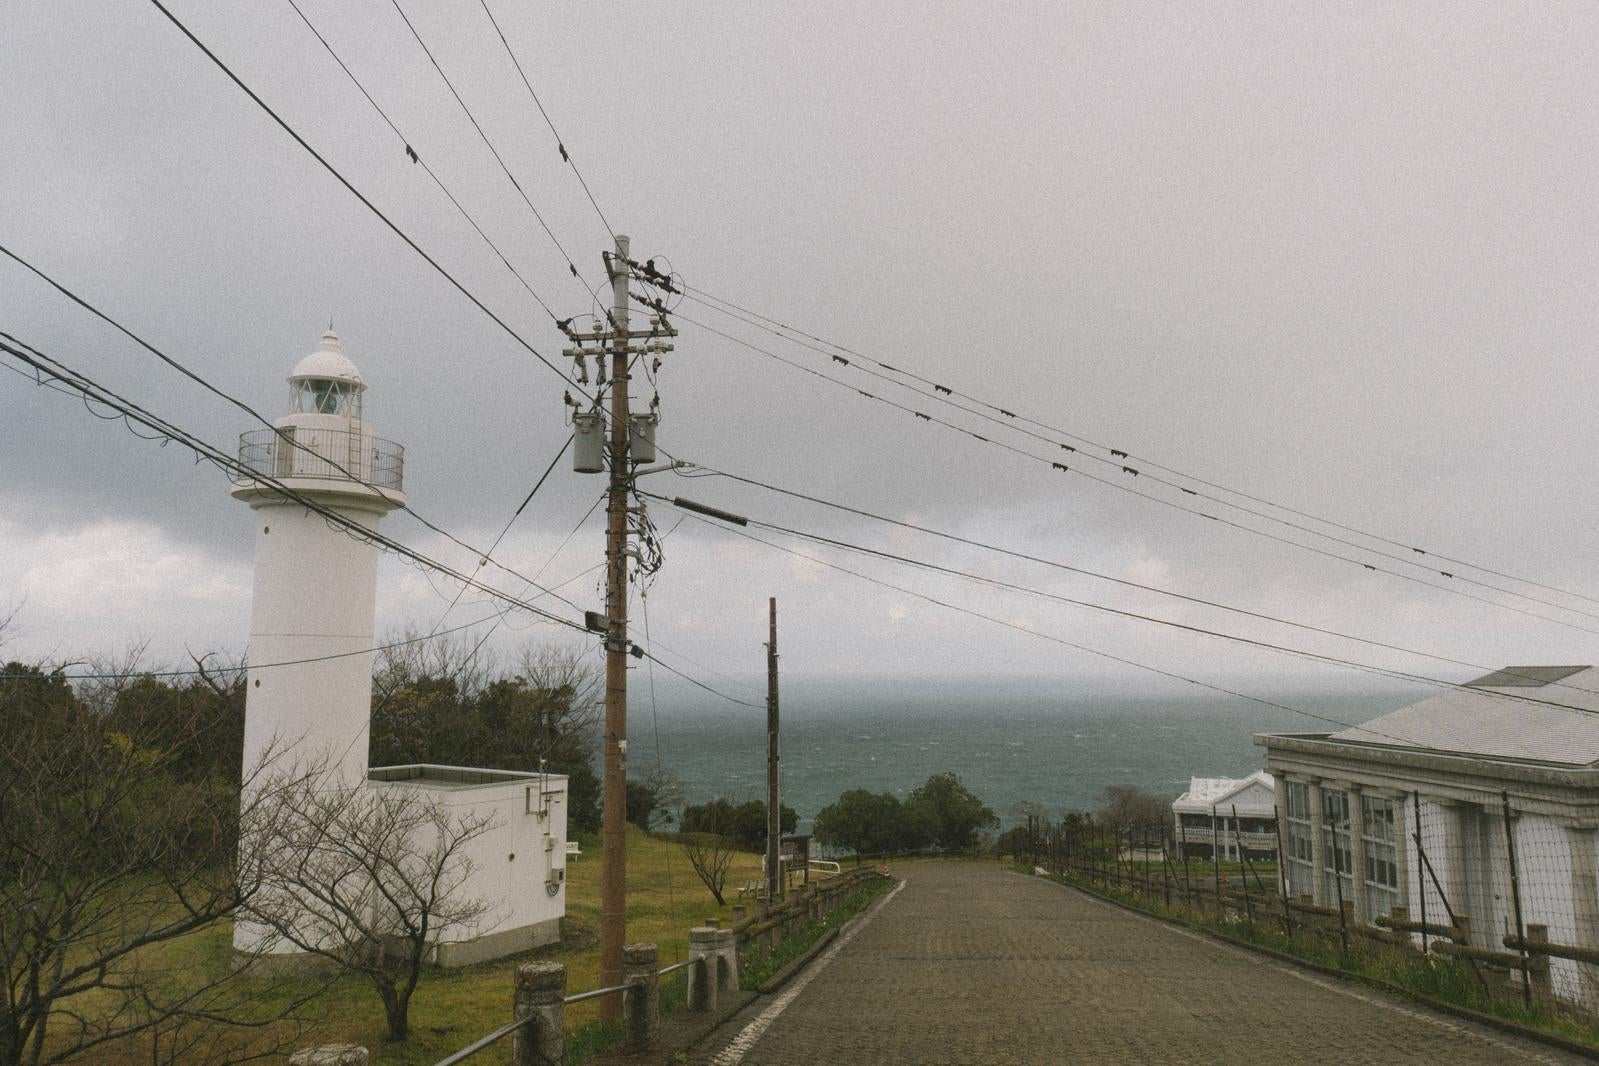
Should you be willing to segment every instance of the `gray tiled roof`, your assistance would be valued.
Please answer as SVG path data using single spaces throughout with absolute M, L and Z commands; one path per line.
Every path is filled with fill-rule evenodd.
M 1578 665 L 1574 666 L 1517 666 L 1507 667 L 1466 683 L 1469 687 L 1488 688 L 1537 688 L 1561 680 L 1588 668 Z
M 1592 667 L 1528 667 L 1512 666 L 1474 681 L 1467 687 L 1450 689 L 1357 726 L 1333 733 L 1328 739 L 1577 766 L 1599 763 L 1599 669 Z M 1567 705 L 1557 708 L 1528 700 Z

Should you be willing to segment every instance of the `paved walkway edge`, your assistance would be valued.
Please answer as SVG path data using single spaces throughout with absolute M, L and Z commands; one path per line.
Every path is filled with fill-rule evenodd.
M 769 979 L 757 987 L 756 991 L 763 995 L 769 995 L 777 991 L 827 947 L 838 935 L 842 927 L 829 931 L 801 955 L 783 967 Z
M 1209 929 L 1177 918 L 1148 911 L 1089 888 L 1057 880 L 1050 876 L 1009 871 L 1017 876 L 1037 877 L 1065 890 L 1074 891 L 1142 917 L 1178 927 L 1227 945 L 1244 949 L 1294 966 L 1353 983 L 1366 985 L 1433 1010 L 1575 1054 L 1599 1062 L 1599 1049 L 1553 1033 L 1523 1025 L 1508 1019 L 1438 1000 L 1377 977 L 1353 973 L 1307 960 Z
M 847 922 L 837 930 L 831 949 L 822 954 L 815 966 L 780 995 L 773 999 L 733 1037 L 732 1041 L 712 1060 L 714 1066 L 740 1066 L 748 1053 L 789 1005 L 838 952 L 842 950 L 876 912 L 904 888 L 905 881 L 901 880 L 872 906 Z
M 752 1006 L 760 1007 L 768 991 L 775 991 L 802 970 L 839 936 L 868 922 L 897 892 L 904 883 L 903 878 L 894 878 L 898 883 L 880 896 L 862 911 L 851 918 L 786 968 L 786 975 L 780 974 L 761 986 L 755 995 L 738 1009 L 697 1034 L 691 1042 L 676 1051 L 692 1051 L 729 1025 L 740 1026 L 743 1017 Z M 777 981 L 777 976 L 782 976 L 782 982 Z

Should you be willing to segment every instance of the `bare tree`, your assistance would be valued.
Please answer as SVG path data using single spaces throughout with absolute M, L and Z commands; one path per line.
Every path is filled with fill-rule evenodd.
M 595 659 L 586 655 L 582 648 L 568 645 L 541 644 L 524 648 L 517 660 L 517 673 L 535 690 L 552 693 L 570 693 L 569 697 L 557 703 L 564 706 L 564 712 L 547 723 L 551 734 L 548 745 L 553 748 L 567 742 L 587 749 L 593 747 L 598 730 L 603 699 L 603 676 Z
M 686 802 L 686 787 L 681 777 L 670 769 L 658 765 L 649 770 L 637 782 L 646 792 L 650 805 L 648 824 L 642 826 L 648 833 L 669 827 L 675 820 L 681 826 L 682 811 Z M 629 780 L 630 787 L 636 782 Z M 630 812 L 629 819 L 634 820 Z
M 1013 824 L 1026 826 L 1030 820 L 1035 818 L 1041 822 L 1047 820 L 1046 810 L 1041 804 L 1031 800 L 1018 800 L 1007 809 L 1007 816 Z
M 197 935 L 225 933 L 228 920 L 259 888 L 253 872 L 235 863 L 237 820 L 241 815 L 236 753 L 226 774 L 216 774 L 217 760 L 195 760 L 192 751 L 210 740 L 218 719 L 206 689 L 145 685 L 97 707 L 81 702 L 63 675 L 12 665 L 0 689 L 0 851 L 0 1066 L 49 1063 L 105 1053 L 118 1041 L 148 1040 L 153 1061 L 237 1062 L 277 1050 L 283 1031 L 273 1023 L 299 1012 L 319 989 L 302 982 L 299 993 L 286 995 L 246 967 L 235 971 L 224 962 L 173 969 L 168 959 L 173 942 Z M 247 819 L 254 803 L 271 801 L 269 789 L 253 788 L 242 806 Z M 161 1036 L 183 1031 L 182 1046 Z
M 377 991 L 385 1007 L 389 1039 L 399 1041 L 408 1037 L 408 1006 L 430 954 L 447 934 L 472 930 L 489 909 L 485 901 L 465 896 L 464 887 L 474 868 L 466 853 L 470 843 L 494 827 L 491 817 L 458 813 L 402 783 L 384 787 L 341 788 L 318 784 L 281 792 L 263 818 L 244 827 L 244 849 L 259 856 L 264 889 L 250 900 L 243 913 L 260 929 L 259 949 L 273 953 L 283 948 L 328 960 L 344 971 L 363 975 Z
M 25 597 L 20 597 L 12 602 L 0 607 L 0 648 L 4 647 L 8 642 L 16 636 L 16 620 L 25 604 Z
M 537 772 L 541 760 L 551 763 L 588 756 L 596 744 L 602 679 L 596 663 L 579 648 L 560 645 L 534 645 L 522 650 L 512 670 L 501 670 L 460 635 L 418 639 L 408 630 L 399 639 L 407 642 L 381 649 L 374 663 L 374 729 L 381 758 L 404 753 L 404 761 L 440 761 L 467 758 L 470 764 Z
M 709 889 L 719 906 L 725 905 L 724 890 L 731 863 L 737 852 L 736 844 L 729 838 L 719 833 L 702 832 L 685 834 L 680 837 L 680 844 L 691 866 L 704 885 Z
M 1169 802 L 1134 785 L 1129 784 L 1107 785 L 1102 792 L 1102 806 L 1098 820 L 1118 831 L 1162 825 L 1171 817 Z
M 382 700 L 392 692 L 425 678 L 450 678 L 460 693 L 470 696 L 480 692 L 497 670 L 497 659 L 493 651 L 479 647 L 476 635 L 468 631 L 432 636 L 419 632 L 413 625 L 388 634 L 374 656 L 373 674 L 375 694 Z

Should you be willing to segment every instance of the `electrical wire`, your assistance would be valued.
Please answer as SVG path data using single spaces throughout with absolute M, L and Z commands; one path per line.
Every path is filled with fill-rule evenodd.
M 1587 714 L 1599 714 L 1599 709 L 1579 706 L 1517 694 L 1494 692 L 1411 672 L 1398 670 L 1270 642 L 1074 598 L 945 566 L 916 558 L 747 517 L 747 524 L 774 532 L 1007 590 L 1093 610 L 1124 618 L 1236 643 L 1246 646 L 1415 683 L 1451 690 L 1466 689 L 1496 698 L 1512 700 Z M 699 517 L 693 508 L 683 508 L 679 500 L 650 495 L 655 499 L 677 506 L 688 514 Z
M 1181 471 L 1135 454 L 1091 439 L 1042 421 L 1020 414 L 971 394 L 939 383 L 913 371 L 885 363 L 859 351 L 827 340 L 752 310 L 693 286 L 685 285 L 691 299 L 736 318 L 743 314 L 761 321 L 752 323 L 747 317 L 740 320 L 798 344 L 843 363 L 849 362 L 839 359 L 830 352 L 796 340 L 769 327 L 780 329 L 826 346 L 832 349 L 890 372 L 932 387 L 934 392 L 929 394 L 921 390 L 910 390 L 925 396 L 930 396 L 942 402 L 950 403 L 945 397 L 960 397 L 1010 421 L 1002 424 L 1026 423 L 1084 445 L 1102 450 L 1110 455 L 1110 461 L 1084 452 L 1084 457 L 1107 463 L 1118 458 L 1140 463 L 1144 467 L 1161 471 L 1207 487 L 1313 521 L 1420 555 L 1427 556 L 1484 573 L 1534 587 L 1599 604 L 1599 597 L 1594 596 L 1527 578 L 1416 546 L 1392 538 L 1286 505 Z M 1218 499 L 1163 479 L 1152 479 L 1179 489 L 1185 493 L 1202 497 L 1227 506 L 1236 507 L 1249 513 L 1256 513 L 1231 502 Z M 1415 565 L 1414 560 L 1408 560 L 1359 545 L 1354 545 L 1362 550 L 1370 551 L 1391 559 L 1397 558 Z M 1535 601 L 1568 610 L 1572 609 L 1531 597 L 1524 597 Z M 1029 435 L 1059 446 L 1060 442 L 1029 433 Z M 953 404 L 958 409 L 986 418 L 990 417 Z M 1513 595 L 1524 596 L 1524 594 L 1512 592 L 1490 585 L 1486 586 Z M 717 307 L 707 301 L 712 301 L 726 307 Z M 1320 536 L 1329 536 L 1318 531 L 1311 531 Z M 1348 543 L 1337 538 L 1328 537 L 1341 543 Z M 725 308 L 729 308 L 740 314 L 733 314 Z M 864 372 L 871 373 L 862 367 L 856 367 Z M 770 326 L 762 326 L 760 322 L 768 323 Z
M 594 398 L 563 370 L 552 362 L 428 253 L 383 212 L 336 168 L 319 153 L 205 44 L 160 0 L 148 0 L 221 71 L 303 149 L 410 248 L 521 347 L 591 402 Z
M 520 505 L 515 510 L 494 540 L 485 556 L 481 557 L 474 573 L 475 577 L 488 563 L 487 555 L 492 555 L 517 519 L 545 482 L 552 471 L 573 442 L 574 437 L 570 434 Z M 457 592 L 435 626 L 442 625 L 458 603 L 465 590 L 464 584 Z
M 635 643 L 634 647 L 640 651 L 642 657 L 650 660 L 669 672 L 705 691 L 736 705 L 764 710 L 764 704 L 754 703 L 739 699 L 715 688 L 674 667 L 647 649 L 639 648 Z
M 587 286 L 572 259 L 531 200 L 443 68 L 430 48 L 397 0 L 391 0 L 392 5 L 472 125 L 534 217 L 565 260 L 572 276 Z M 590 288 L 591 297 L 594 291 Z
M 115 329 L 164 363 L 206 390 L 242 411 L 275 434 L 277 440 L 302 453 L 328 465 L 343 476 L 371 491 L 381 498 L 392 503 L 396 499 L 386 489 L 360 477 L 338 462 L 315 451 L 272 422 L 250 405 L 216 386 L 82 297 L 6 246 L 0 243 L 0 252 L 32 273 L 61 294 Z M 399 508 L 427 528 L 481 559 L 515 577 L 526 580 L 524 576 L 494 559 L 492 553 L 479 550 L 422 515 L 407 503 L 398 504 Z M 0 331 L 0 335 L 19 343 L 11 334 Z M 583 609 L 567 599 L 567 604 L 577 610 Z
M 1208 690 L 1346 729 L 1359 729 L 1371 735 L 1384 737 L 1403 747 L 1415 747 L 1415 739 L 1388 734 L 1372 728 L 1370 724 L 1355 724 L 1266 698 L 1231 689 L 1065 639 L 1046 632 L 949 602 L 863 573 L 824 559 L 778 544 L 742 530 L 697 515 L 689 514 L 702 524 L 845 574 L 866 582 L 943 608 L 962 615 L 975 618 L 1101 658 Z M 1503 696 L 1507 694 L 1474 689 L 1485 696 Z
M 1175 510 L 1193 515 L 1278 543 L 1425 587 L 1567 628 L 1598 635 L 1598 629 L 1501 602 L 1475 593 L 1426 580 L 1308 544 L 1154 495 L 995 439 L 978 434 L 959 425 L 861 389 L 705 323 L 679 313 L 677 317 L 709 332 L 872 401 L 884 404 L 919 419 L 966 436 L 982 444 L 1002 449 L 1018 456 Z M 1453 578 L 1453 573 L 1438 571 L 1441 576 Z M 1559 608 L 1579 614 L 1586 613 L 1570 608 Z
M 492 554 L 545 482 L 574 440 L 574 436 L 570 434 L 522 502 L 507 521 L 489 548 L 488 555 Z M 487 641 L 498 629 L 498 622 L 481 637 L 461 664 L 457 673 L 463 673 L 476 659 L 478 653 Z M 466 586 L 462 585 L 432 628 L 441 627 L 466 591 Z M 473 572 L 474 577 L 488 564 L 488 556 L 479 559 L 478 566 Z M 375 716 L 381 705 L 372 712 Z M 531 578 L 528 587 L 533 587 Z M 521 593 L 526 596 L 527 588 Z M 387 703 L 387 695 L 382 703 Z M 501 612 L 502 619 L 505 612 Z
M 654 737 L 657 779 L 664 784 L 666 777 L 663 759 L 656 696 L 654 669 L 654 660 L 649 658 L 647 672 L 649 687 L 650 705 Z M 640 605 L 643 618 L 647 644 L 653 645 L 650 629 L 647 597 L 641 589 L 640 596 Z M 669 904 L 669 908 L 673 914 L 676 908 L 674 884 L 672 874 L 672 863 L 666 863 L 666 876 Z
M 254 480 L 317 514 L 330 524 L 367 543 L 462 582 L 507 605 L 500 617 L 517 608 L 556 624 L 586 634 L 587 626 L 554 614 L 457 571 L 289 488 L 276 478 L 256 472 L 215 447 L 164 420 L 22 341 L 0 341 L 0 351 L 103 405 L 121 412 L 122 418 L 140 423 L 164 438 L 191 450 L 200 461 L 207 461 L 242 480 Z M 733 698 L 634 645 L 639 654 L 660 664 L 664 669 L 715 695 L 746 706 L 756 706 Z M 566 582 L 574 581 L 591 571 L 585 571 Z M 370 717 L 363 729 L 369 729 Z M 359 740 L 359 732 L 350 745 Z
M 524 340 L 513 330 L 500 319 L 496 316 L 472 294 L 467 290 L 446 271 L 442 267 L 417 245 L 405 234 L 368 200 L 334 168 L 329 164 L 313 149 L 267 105 L 251 90 L 213 53 L 179 20 L 158 0 L 151 0 L 151 2 L 191 40 L 209 58 L 255 102 L 261 107 L 304 148 L 338 179 L 353 194 L 365 205 L 376 214 L 398 235 L 419 254 L 450 281 L 465 295 L 482 310 L 486 313 L 504 329 L 520 342 L 520 343 L 554 371 L 576 387 L 569 377 L 563 372 L 557 368 L 541 355 L 540 353 Z M 1541 618 L 1546 621 L 1553 621 L 1558 623 L 1558 620 L 1550 619 L 1546 616 L 1539 615 L 1532 612 L 1521 611 L 1521 613 L 1529 614 L 1533 617 Z M 1472 597 L 1507 609 L 1516 609 L 1503 604 L 1499 604 L 1481 597 Z M 399 7 L 397 2 L 395 6 L 412 30 L 415 35 L 415 27 L 410 25 L 410 21 Z M 416 34 L 418 41 L 428 53 L 431 61 L 433 58 L 431 53 L 426 47 L 425 42 L 422 41 L 419 34 Z M 898 373 L 897 368 L 890 367 L 886 364 L 877 363 L 887 369 L 894 370 Z M 461 101 L 463 109 L 467 111 L 469 119 L 471 117 L 470 110 L 466 108 L 464 101 Z M 1441 588 L 1444 586 L 1439 586 L 1426 582 L 1421 583 L 1434 588 Z M 576 271 L 575 265 L 570 264 L 570 257 L 568 256 L 568 263 L 575 275 Z M 1510 575 L 1502 575 L 1499 576 L 1506 576 L 1513 580 L 1521 581 L 1525 579 L 1516 578 Z M 1474 569 L 1484 569 L 1487 573 L 1486 568 L 1481 568 L 1469 563 L 1464 565 L 1470 566 Z M 1540 585 L 1540 587 L 1545 587 L 1564 592 L 1565 590 L 1554 589 L 1554 586 L 1544 586 Z M 708 296 L 711 295 L 703 290 L 694 290 Z M 1215 516 L 1207 515 L 1202 516 L 1215 520 Z M 1365 566 L 1369 569 L 1378 569 L 1365 564 L 1359 564 Z M 445 74 L 440 67 L 439 72 L 442 78 Z M 1251 527 L 1239 526 L 1237 528 L 1248 529 Z M 1167 501 L 1158 501 L 1167 503 L 1173 506 L 1177 506 Z M 1449 574 L 1444 574 L 1443 576 L 1453 577 L 1455 575 Z M 1532 584 L 1539 584 L 1535 582 L 1526 581 L 1525 583 Z M 961 430 L 969 435 L 976 436 L 975 434 L 971 434 L 967 431 Z M 1324 520 L 1310 516 L 1319 522 Z M 1508 590 L 1496 589 L 1496 591 L 1506 592 Z M 1243 497 L 1246 494 L 1240 493 L 1234 493 Z M 437 60 L 434 60 L 435 67 L 438 68 Z M 473 124 L 477 125 L 475 118 L 472 118 Z M 453 85 L 451 85 L 451 92 L 455 92 Z M 951 392 L 954 390 L 942 389 L 946 392 Z M 1293 544 L 1297 542 L 1287 541 L 1283 542 Z M 446 84 L 449 84 L 449 79 L 445 77 Z M 517 186 L 519 192 L 522 191 L 519 184 Z M 1235 490 L 1225 489 L 1224 491 L 1232 492 Z M 1386 542 L 1391 543 L 1398 544 L 1398 542 L 1390 541 Z M 1304 545 L 1295 545 L 1301 547 L 1309 547 Z M 551 238 L 554 239 L 553 233 L 550 233 Z M 556 241 L 557 247 L 560 247 L 559 242 Z M 1192 491 L 1184 489 L 1185 493 Z M 1506 594 L 1517 595 L 1521 594 L 1511 593 Z M 512 177 L 513 184 L 515 182 L 514 176 Z M 565 255 L 564 247 L 562 250 L 563 255 Z M 1413 551 L 1420 551 L 1420 549 L 1413 549 Z M 1438 556 L 1441 558 L 1449 558 L 1444 556 Z M 1581 594 L 1567 593 L 1573 595 L 1579 595 Z M 495 152 L 497 159 L 499 153 Z M 487 144 L 487 138 L 485 134 L 485 140 Z M 1259 531 L 1252 530 L 1251 531 L 1259 533 Z M 1569 610 L 1571 608 L 1559 608 Z M 978 437 L 979 441 L 984 438 Z M 1553 606 L 1560 607 L 1560 605 L 1551 605 Z M 530 84 L 528 89 L 532 90 Z M 459 101 L 459 94 L 456 94 Z M 481 134 L 481 127 L 478 127 Z M 530 200 L 529 207 L 532 207 Z M 919 412 L 911 412 L 913 413 L 920 414 Z M 1274 507 L 1279 505 L 1271 504 Z M 729 306 L 733 306 L 729 301 Z M 973 402 L 983 402 L 977 400 Z M 1355 560 L 1345 560 L 1353 562 Z M 1579 629 L 1585 627 L 1575 627 Z M 491 151 L 493 146 L 490 144 Z M 1496 570 L 1491 572 L 1498 573 Z M 1200 479 L 1191 479 L 1197 481 Z M 1226 501 L 1217 501 L 1221 503 Z M 1327 524 L 1336 524 L 1330 522 Z M 1326 555 L 1331 553 L 1322 553 Z M 955 428 L 959 429 L 959 427 L 950 427 Z M 504 166 L 502 159 L 502 167 Z M 508 170 L 507 175 L 510 176 Z M 1003 410 L 997 408 L 995 410 Z M 1008 414 L 1010 412 L 1002 412 Z M 1282 509 L 1288 510 L 1286 507 Z M 579 389 L 580 393 L 583 390 Z M 1113 484 L 1109 482 L 1104 483 Z M 1155 497 L 1148 497 L 1153 499 Z M 790 328 L 785 326 L 784 328 Z
M 167 421 L 7 333 L 0 333 L 0 351 L 113 410 L 193 452 L 199 461 L 208 461 L 239 481 L 253 481 L 319 515 L 331 525 L 359 540 L 479 589 L 487 595 L 563 626 L 587 633 L 586 627 L 470 577 L 287 486 L 280 479 L 253 469 L 227 453 Z
M 523 287 L 552 320 L 557 317 L 548 304 L 532 287 L 438 175 L 430 165 L 413 146 L 413 142 L 405 135 L 304 12 L 295 0 L 287 0 L 291 7 L 377 113 L 400 140 L 407 156 L 413 164 L 420 165 L 427 174 Z
M 1519 675 L 1511 668 L 1496 668 L 1289 619 L 1186 594 L 1007 548 L 832 501 L 751 478 L 701 466 L 702 474 L 693 474 L 681 469 L 675 472 L 684 477 L 719 477 L 885 524 L 914 531 L 1000 555 L 1165 596 L 1190 603 L 1383 649 L 1486 672 L 1501 672 L 1535 681 L 1530 675 Z M 1599 690 L 1551 682 L 1560 687 L 1598 694 Z
M 486 0 L 479 0 L 481 5 L 535 105 L 556 140 L 559 153 L 562 159 L 572 170 L 593 208 L 607 231 L 615 242 L 616 234 L 590 189 L 575 161 L 571 156 L 562 138 L 529 79 Z
M 376 653 L 434 639 L 472 628 L 499 617 L 504 611 L 497 611 L 481 618 L 426 635 L 388 642 L 356 650 L 311 657 L 260 663 L 244 662 L 240 668 L 253 671 L 311 664 Z M 53 670 L 47 671 L 41 666 L 44 678 L 31 674 L 0 674 L 0 680 L 38 680 L 59 677 L 67 681 L 118 680 L 146 677 L 167 678 L 203 676 L 215 672 L 227 672 L 230 668 L 224 667 L 211 671 L 201 669 L 145 670 L 116 673 L 69 674 Z

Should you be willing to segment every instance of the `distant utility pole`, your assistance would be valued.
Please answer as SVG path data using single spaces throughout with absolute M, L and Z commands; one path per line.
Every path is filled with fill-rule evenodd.
M 626 852 L 627 661 L 630 653 L 639 654 L 628 639 L 628 556 L 644 564 L 644 549 L 627 543 L 633 511 L 629 506 L 637 462 L 653 462 L 655 413 L 632 417 L 629 398 L 630 361 L 672 350 L 663 338 L 676 335 L 658 301 L 643 301 L 664 313 L 651 317 L 649 330 L 629 331 L 629 285 L 635 265 L 629 259 L 629 237 L 616 236 L 615 253 L 604 260 L 614 296 L 607 324 L 596 321 L 591 332 L 573 330 L 570 319 L 557 323 L 574 345 L 563 353 L 578 360 L 581 381 L 588 382 L 586 358 L 595 356 L 601 398 L 607 382 L 604 360 L 609 355 L 610 418 L 606 454 L 609 479 L 607 518 L 607 590 L 605 618 L 589 620 L 590 627 L 604 632 L 606 655 L 605 717 L 603 755 L 602 872 L 600 948 L 600 980 L 602 988 L 622 985 L 626 914 Z M 600 401 L 593 410 L 574 414 L 574 466 L 580 472 L 598 472 Z M 602 1019 L 615 1020 L 621 1016 L 621 995 L 602 999 Z M 640 506 L 638 528 L 642 540 L 651 538 Z M 656 281 L 652 264 L 645 280 Z M 580 405 L 568 395 L 568 403 L 575 408 Z
M 766 895 L 769 904 L 776 901 L 782 893 L 783 880 L 780 868 L 780 843 L 781 829 L 780 810 L 778 663 L 777 638 L 777 602 L 774 596 L 769 601 L 769 640 L 767 644 L 768 684 L 768 831 L 766 871 L 767 878 Z

